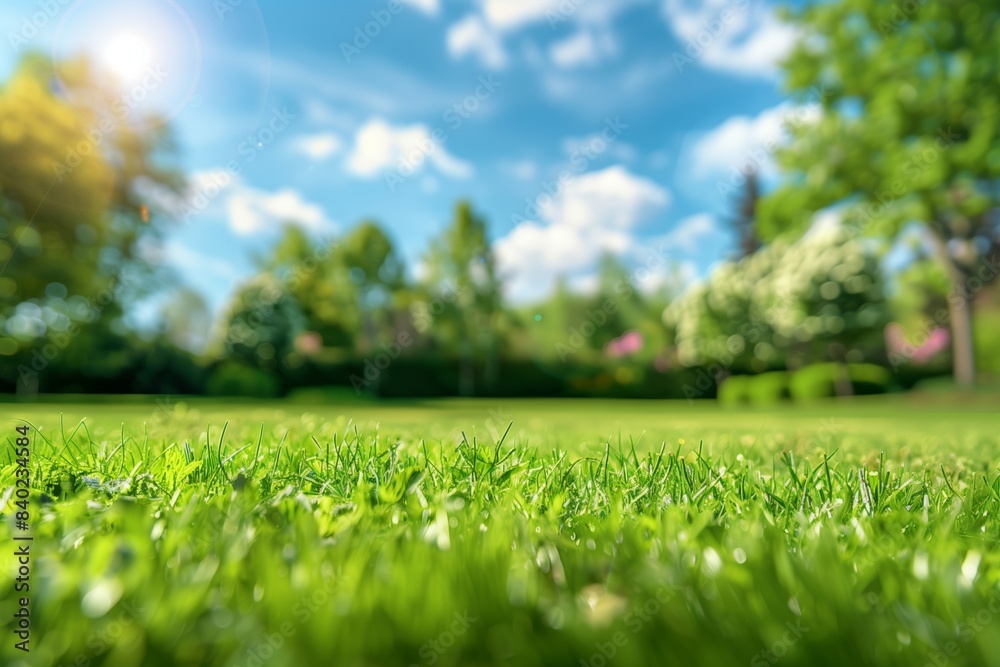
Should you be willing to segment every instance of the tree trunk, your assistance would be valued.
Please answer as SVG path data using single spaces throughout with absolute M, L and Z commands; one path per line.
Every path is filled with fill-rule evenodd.
M 964 284 L 959 282 L 948 297 L 951 325 L 953 360 L 953 372 L 956 385 L 964 387 L 972 387 L 975 382 L 975 356 L 972 313 L 973 307 L 972 301 Z
M 931 226 L 931 234 L 939 260 L 943 262 L 952 283 L 952 289 L 947 296 L 953 356 L 953 376 L 956 385 L 962 387 L 973 387 L 976 374 L 973 328 L 973 300 L 968 288 L 968 277 L 962 267 L 952 258 L 943 237 Z

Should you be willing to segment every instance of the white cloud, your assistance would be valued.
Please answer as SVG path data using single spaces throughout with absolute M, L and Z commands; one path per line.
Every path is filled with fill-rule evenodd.
M 540 221 L 524 222 L 496 243 L 495 249 L 499 268 L 507 279 L 508 296 L 519 303 L 539 299 L 550 292 L 557 277 L 563 275 L 578 283 L 595 270 L 601 256 L 608 253 L 619 256 L 635 252 L 638 246 L 633 233 L 637 226 L 666 207 L 671 199 L 668 192 L 650 180 L 634 175 L 621 166 L 615 166 L 600 171 L 584 174 L 569 182 L 561 193 L 541 208 Z
M 546 18 L 546 14 L 550 12 L 558 12 L 558 7 L 563 0 L 483 0 L 482 7 L 484 17 L 494 26 L 502 30 L 511 30 Z
M 818 118 L 820 111 L 818 106 L 793 107 L 786 103 L 761 112 L 756 117 L 736 116 L 730 118 L 700 139 L 692 148 L 693 173 L 698 176 L 727 173 L 735 169 L 752 169 L 766 176 L 773 174 L 774 167 L 773 156 L 775 150 L 783 144 L 787 137 L 788 124 L 810 123 Z
M 602 56 L 614 54 L 616 50 L 616 45 L 614 39 L 609 32 L 603 32 L 596 36 L 593 31 L 581 30 L 568 38 L 552 45 L 550 49 L 550 56 L 553 62 L 559 67 L 568 68 L 595 64 L 601 60 Z
M 687 45 L 681 54 L 709 68 L 749 76 L 773 77 L 779 60 L 790 52 L 797 36 L 793 27 L 780 21 L 771 6 L 761 3 L 745 2 L 741 4 L 732 0 L 663 0 L 663 14 L 674 35 Z
M 580 229 L 630 229 L 654 212 L 666 206 L 670 200 L 669 194 L 658 185 L 647 179 L 633 175 L 622 166 L 613 166 L 603 170 L 582 175 L 569 182 L 562 195 L 543 207 L 543 217 L 550 221 Z
M 347 168 L 351 173 L 364 178 L 372 178 L 389 170 L 400 169 L 404 174 L 421 170 L 428 161 L 442 174 L 456 178 L 468 178 L 475 172 L 471 164 L 453 156 L 442 145 L 435 141 L 429 128 L 423 124 L 401 127 L 395 127 L 380 119 L 373 119 L 364 125 L 357 133 L 353 150 L 347 160 Z
M 306 156 L 315 161 L 321 161 L 326 159 L 335 154 L 340 152 L 343 147 L 343 141 L 337 134 L 330 132 L 317 133 L 317 134 L 302 136 L 294 140 L 292 145 L 294 150 Z
M 457 59 L 474 53 L 482 65 L 494 69 L 503 68 L 508 60 L 503 45 L 503 37 L 533 24 L 545 22 L 553 29 L 565 25 L 579 25 L 582 31 L 550 47 L 550 56 L 557 66 L 566 68 L 598 62 L 602 57 L 614 54 L 617 49 L 611 26 L 616 16 L 630 6 L 642 3 L 647 0 L 480 0 L 481 13 L 470 14 L 449 28 L 447 39 L 449 53 Z
M 483 66 L 492 69 L 501 69 L 507 64 L 507 57 L 500 34 L 481 18 L 471 14 L 449 27 L 447 34 L 447 45 L 449 53 L 456 58 L 461 58 L 471 54 L 475 56 Z
M 437 15 L 440 11 L 440 0 L 401 0 L 406 4 L 410 5 L 429 15 Z
M 688 255 L 692 254 L 704 249 L 705 241 L 713 236 L 718 237 L 721 233 L 716 220 L 711 214 L 701 213 L 682 219 L 672 231 L 655 241 L 655 245 L 666 250 L 675 250 Z
M 320 206 L 306 201 L 301 194 L 289 187 L 272 193 L 244 186 L 235 186 L 227 195 L 225 205 L 230 226 L 237 234 L 248 235 L 277 228 L 285 224 L 294 224 L 311 231 L 317 232 L 329 229 L 332 225 L 326 217 L 324 209 Z
M 619 13 L 633 5 L 640 4 L 646 0 L 482 0 L 483 15 L 491 25 L 502 31 L 510 31 L 524 27 L 530 24 L 545 21 L 552 27 L 558 27 L 571 20 L 584 25 L 607 27 Z
M 197 218 L 225 218 L 233 231 L 240 235 L 249 235 L 279 228 L 286 224 L 292 224 L 313 232 L 329 231 L 336 227 L 328 218 L 322 206 L 306 201 L 301 193 L 291 188 L 271 192 L 247 186 L 241 178 L 222 168 L 195 171 L 187 176 L 186 189 L 180 193 L 144 185 L 136 190 L 154 207 L 187 224 Z

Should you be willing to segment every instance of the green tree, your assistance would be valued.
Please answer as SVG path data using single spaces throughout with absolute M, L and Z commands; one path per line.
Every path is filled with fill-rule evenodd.
M 460 393 L 467 395 L 475 392 L 475 368 L 478 362 L 484 369 L 485 383 L 490 386 L 495 380 L 500 349 L 497 331 L 502 314 L 502 287 L 496 272 L 495 263 L 490 246 L 486 221 L 475 213 L 469 202 L 461 201 L 456 206 L 451 223 L 433 244 L 427 258 L 427 288 L 432 301 L 448 303 L 433 324 L 439 337 L 445 339 L 457 352 L 460 364 Z
M 212 352 L 215 357 L 235 361 L 245 366 L 277 375 L 281 375 L 296 364 L 296 339 L 303 330 L 305 321 L 298 303 L 291 295 L 285 285 L 272 274 L 263 273 L 257 276 L 242 287 L 233 299 L 226 313 L 222 318 L 214 342 Z
M 353 350 L 360 329 L 361 313 L 357 286 L 352 282 L 348 265 L 338 243 L 330 239 L 313 240 L 298 226 L 286 225 L 281 239 L 268 257 L 259 262 L 262 269 L 275 274 L 283 283 L 302 309 L 306 328 L 319 334 L 326 349 Z
M 394 298 L 396 291 L 404 286 L 404 264 L 388 235 L 375 221 L 364 221 L 355 228 L 342 240 L 339 257 L 349 272 L 350 279 L 356 290 L 362 318 L 363 340 L 363 353 L 367 353 L 376 345 L 394 310 Z
M 0 89 L 0 319 L 9 335 L 0 333 L 0 355 L 14 356 L 14 363 L 3 368 L 19 368 L 27 364 L 38 373 L 71 346 L 96 343 L 99 338 L 120 339 L 125 331 L 122 319 L 124 307 L 164 282 L 162 272 L 150 259 L 167 218 L 139 194 L 145 185 L 178 192 L 183 184 L 179 175 L 167 166 L 174 151 L 167 124 L 154 116 L 122 111 L 122 106 L 85 59 L 54 63 L 42 55 L 27 55 Z M 91 366 L 108 360 L 100 354 L 84 354 Z M 35 353 L 46 350 L 44 361 Z M 79 335 L 85 325 L 90 334 Z
M 909 222 L 924 223 L 953 285 L 949 301 L 956 383 L 969 386 L 975 379 L 975 359 L 972 334 L 972 304 L 977 286 L 996 277 L 997 269 L 984 262 L 999 248 L 995 212 L 998 202 L 997 180 L 1000 175 L 1000 60 L 999 4 L 948 0 L 926 3 L 884 3 L 877 0 L 840 0 L 812 5 L 789 14 L 803 36 L 785 64 L 788 88 L 799 100 L 818 102 L 823 111 L 817 121 L 792 127 L 792 144 L 778 156 L 787 177 L 785 184 L 759 204 L 761 230 L 772 237 L 786 229 L 803 229 L 817 210 L 835 206 L 843 208 L 846 223 L 853 232 L 895 238 Z

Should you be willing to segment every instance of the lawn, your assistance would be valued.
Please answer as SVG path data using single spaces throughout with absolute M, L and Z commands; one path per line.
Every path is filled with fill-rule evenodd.
M 672 665 L 1000 665 L 998 423 L 993 396 L 972 400 L 884 399 L 795 407 L 728 410 L 684 402 L 462 401 L 374 404 L 101 401 L 66 404 L 4 404 L 0 597 L 8 629 L 0 653 L 7 665 L 243 665 Z M 30 421 L 30 592 L 16 592 L 16 518 L 17 443 L 20 420 Z M 30 595 L 30 654 L 17 651 L 14 614 Z

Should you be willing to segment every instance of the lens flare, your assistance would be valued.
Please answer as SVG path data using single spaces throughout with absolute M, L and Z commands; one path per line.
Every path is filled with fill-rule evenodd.
M 151 65 L 153 52 L 148 41 L 140 35 L 135 33 L 124 33 L 116 36 L 103 48 L 102 59 L 106 67 L 125 82 L 132 82 L 144 74 Z

